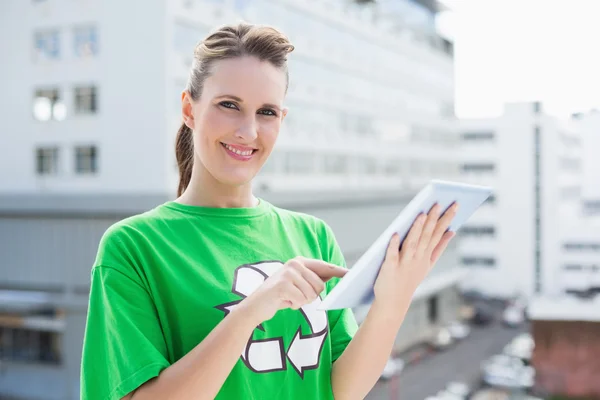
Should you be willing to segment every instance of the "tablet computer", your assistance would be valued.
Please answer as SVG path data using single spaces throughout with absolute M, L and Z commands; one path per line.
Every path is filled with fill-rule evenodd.
M 374 297 L 374 285 L 380 268 L 384 260 L 389 241 L 395 232 L 400 234 L 401 244 L 419 213 L 427 213 L 437 202 L 444 211 L 455 202 L 459 203 L 459 208 L 449 227 L 450 231 L 457 231 L 488 197 L 492 192 L 491 187 L 478 186 L 461 183 L 433 180 L 418 193 L 352 267 L 322 302 L 319 308 L 323 310 L 329 310 L 345 308 L 351 308 L 371 303 Z

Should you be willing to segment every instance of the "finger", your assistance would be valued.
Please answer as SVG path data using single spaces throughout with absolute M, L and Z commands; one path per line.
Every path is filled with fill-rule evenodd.
M 422 232 L 420 236 L 418 245 L 417 250 L 417 256 L 424 254 L 430 246 L 430 244 L 434 230 L 438 222 L 440 215 L 440 206 L 436 203 L 430 210 L 425 221 Z
M 447 231 L 453 219 L 456 215 L 458 208 L 458 203 L 453 203 L 444 213 L 439 220 L 435 229 L 433 233 L 429 248 L 432 250 L 437 246 L 445 232 Z
M 321 280 L 325 282 L 333 277 L 342 277 L 349 271 L 346 269 L 338 266 L 321 260 L 311 259 L 302 257 L 298 257 L 298 260 L 307 268 L 312 271 L 321 278 Z
M 411 258 L 414 256 L 423 227 L 424 222 L 426 218 L 426 215 L 421 213 L 416 219 L 413 224 L 406 237 L 402 244 L 400 251 L 400 259 Z
M 305 303 L 306 305 L 306 300 L 305 296 L 301 290 L 292 282 L 288 282 L 285 289 L 283 296 L 284 303 L 289 304 L 289 308 L 296 310 L 300 309 Z
M 455 232 L 449 231 L 442 236 L 442 238 L 439 243 L 432 252 L 431 261 L 432 264 L 435 264 L 439 258 L 443 253 L 451 240 L 455 235 Z
M 300 272 L 303 278 L 310 284 L 317 296 L 325 289 L 325 285 L 323 281 L 316 273 L 302 265 L 302 267 L 298 268 L 298 272 Z
M 397 263 L 399 260 L 400 241 L 400 237 L 398 233 L 394 233 L 391 238 L 387 249 L 384 264 L 390 262 L 393 264 Z
M 315 299 L 317 295 L 313 287 L 304 277 L 302 273 L 302 269 L 306 269 L 303 265 L 298 262 L 290 265 L 291 270 L 290 274 L 292 281 L 297 288 L 301 291 L 305 298 L 305 303 L 311 302 Z

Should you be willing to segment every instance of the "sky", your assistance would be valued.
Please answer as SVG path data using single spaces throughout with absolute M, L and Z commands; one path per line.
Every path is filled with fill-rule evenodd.
M 500 115 L 504 102 L 541 100 L 545 111 L 563 118 L 575 112 L 584 112 L 594 108 L 600 108 L 600 0 L 439 0 L 452 9 L 439 15 L 437 22 L 438 30 L 455 41 L 456 110 L 458 117 L 464 118 Z

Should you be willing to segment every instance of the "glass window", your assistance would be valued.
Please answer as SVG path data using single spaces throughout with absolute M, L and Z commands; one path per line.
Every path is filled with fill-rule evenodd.
M 86 26 L 82 27 L 78 27 L 74 28 L 73 34 L 74 42 L 74 52 L 77 58 L 86 58 L 96 56 L 98 53 L 99 48 L 98 45 L 98 37 L 97 28 L 94 26 Z
M 326 156 L 325 155 L 324 164 L 324 172 L 330 174 L 343 174 L 348 172 L 348 160 L 346 155 L 331 154 Z
M 80 115 L 85 114 L 93 114 L 97 113 L 98 108 L 97 103 L 97 88 L 94 86 L 84 86 L 80 87 L 75 87 L 75 113 Z
M 92 174 L 98 172 L 98 152 L 96 146 L 79 146 L 75 148 L 76 157 L 75 159 L 76 163 L 75 167 L 76 173 L 81 174 Z
M 46 31 L 39 31 L 34 33 L 35 59 L 38 60 L 57 60 L 60 56 L 60 34 L 58 30 L 48 30 Z
M 461 168 L 463 172 L 471 172 L 475 173 L 488 172 L 494 172 L 495 168 L 495 164 L 484 163 L 478 164 L 474 163 L 470 164 L 463 164 Z
M 46 89 L 37 89 L 34 94 L 33 109 L 32 109 L 34 118 L 39 121 L 45 121 L 54 120 L 61 121 L 65 119 L 66 115 L 66 107 L 63 101 L 62 101 L 60 92 L 58 88 L 48 88 Z
M 38 175 L 54 175 L 58 174 L 58 170 L 59 166 L 58 160 L 59 152 L 58 147 L 41 147 L 36 149 L 36 171 Z
M 0 326 L 0 357 L 5 360 L 35 364 L 59 364 L 61 361 L 61 340 L 60 333 L 40 330 L 36 330 L 14 326 Z
M 291 174 L 306 174 L 314 172 L 315 160 L 315 154 L 307 152 L 290 152 L 286 154 L 284 168 L 286 173 Z
M 496 266 L 496 262 L 495 258 L 489 257 L 462 257 L 461 261 L 464 266 L 476 267 L 480 267 L 491 268 Z

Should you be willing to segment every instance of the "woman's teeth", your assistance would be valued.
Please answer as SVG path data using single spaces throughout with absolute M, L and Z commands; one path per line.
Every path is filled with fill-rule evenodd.
M 246 156 L 252 155 L 253 151 L 254 150 L 242 151 L 241 151 L 230 146 L 226 144 L 223 144 L 228 150 L 234 153 L 239 155 Z

